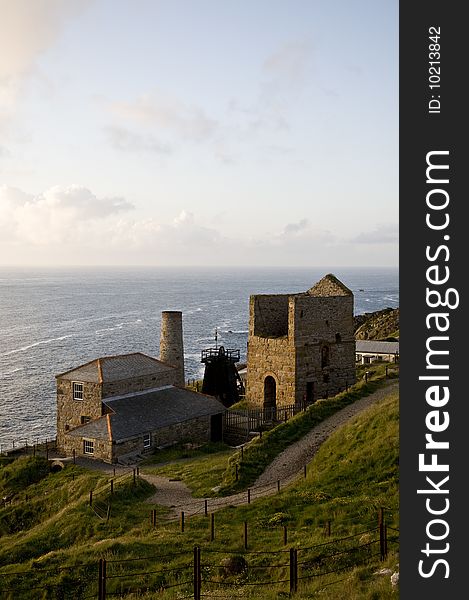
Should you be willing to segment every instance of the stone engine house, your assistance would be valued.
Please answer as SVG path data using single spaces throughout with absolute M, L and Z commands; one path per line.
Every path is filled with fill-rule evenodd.
M 319 398 L 325 398 L 336 394 L 355 382 L 355 347 L 353 313 L 353 293 L 332 274 L 328 274 L 307 291 L 302 293 L 275 295 L 254 295 L 250 297 L 250 311 L 247 362 L 246 396 L 249 401 L 265 408 L 272 408 L 313 402 Z

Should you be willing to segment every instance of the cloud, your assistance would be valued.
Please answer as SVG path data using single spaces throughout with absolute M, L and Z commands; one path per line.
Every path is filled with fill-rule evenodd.
M 153 136 L 149 134 L 143 135 L 120 127 L 110 126 L 105 128 L 106 135 L 112 146 L 117 150 L 127 152 L 140 154 L 147 153 L 166 155 L 171 153 L 171 147 L 167 144 L 161 143 Z
M 373 230 L 361 233 L 351 240 L 353 243 L 368 244 L 387 244 L 398 243 L 399 235 L 398 225 L 394 223 L 389 223 L 385 224 L 380 224 Z
M 302 219 L 297 223 L 291 223 L 286 225 L 283 231 L 285 235 L 297 234 L 302 231 L 303 231 L 308 228 L 309 223 L 307 219 Z
M 296 84 L 303 82 L 309 65 L 312 52 L 311 44 L 304 42 L 291 42 L 286 44 L 268 57 L 263 64 L 263 72 L 268 78 L 271 84 L 275 84 L 275 86 L 282 86 Z
M 61 0 L 0 0 L 0 127 L 7 125 L 14 114 L 18 99 L 24 89 L 25 80 L 37 70 L 37 58 L 57 41 L 63 28 L 68 21 L 79 14 L 89 6 L 92 0 L 69 0 L 65 2 Z
M 259 234 L 251 239 L 242 229 L 234 235 L 229 236 L 224 233 L 222 219 L 205 217 L 202 223 L 192 211 L 182 210 L 169 221 L 163 222 L 155 215 L 145 218 L 135 218 L 132 212 L 133 204 L 122 198 L 102 198 L 83 186 L 74 185 L 66 187 L 55 186 L 35 196 L 18 189 L 4 186 L 0 188 L 0 260 L 3 264 L 70 265 L 236 265 L 359 265 L 375 263 L 395 264 L 396 245 L 388 242 L 393 238 L 394 225 L 382 225 L 372 232 L 357 236 L 358 242 L 341 239 L 328 230 L 315 228 L 305 217 L 288 223 L 274 231 L 259 230 Z M 365 244 L 378 239 L 387 243 L 381 250 L 371 253 Z
M 4 238 L 19 243 L 46 245 L 58 243 L 67 243 L 71 240 L 81 238 L 86 239 L 90 225 L 106 218 L 117 215 L 132 208 L 132 204 L 121 198 L 97 198 L 89 189 L 73 185 L 68 187 L 54 186 L 38 196 L 33 196 L 15 188 L 0 186 L 0 231 Z
M 202 142 L 212 139 L 218 130 L 219 125 L 217 121 L 208 117 L 202 108 L 195 106 L 190 106 L 176 99 L 163 99 L 160 95 L 144 94 L 132 102 L 114 102 L 109 107 L 110 112 L 120 119 L 147 127 L 151 126 L 154 132 L 159 134 L 163 132 L 171 136 L 194 142 Z

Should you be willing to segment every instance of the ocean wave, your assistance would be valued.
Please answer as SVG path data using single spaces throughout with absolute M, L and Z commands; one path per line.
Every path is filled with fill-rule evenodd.
M 8 371 L 4 373 L 0 373 L 0 380 L 2 379 L 6 379 L 10 377 L 15 373 L 19 371 L 23 370 L 23 367 L 19 367 L 21 368 L 16 368 L 10 371 Z
M 135 325 L 142 322 L 141 318 L 136 320 L 137 321 L 127 322 L 123 322 L 119 323 L 113 327 L 104 328 L 94 331 L 97 336 L 98 334 L 113 331 L 117 329 L 121 329 L 125 326 Z
M 74 334 L 70 334 L 55 338 L 51 338 L 46 340 L 42 340 L 26 346 L 12 350 L 2 354 L 2 356 L 6 356 L 26 351 L 32 348 L 42 345 L 46 345 L 52 343 L 56 341 L 61 341 L 68 338 L 73 337 Z

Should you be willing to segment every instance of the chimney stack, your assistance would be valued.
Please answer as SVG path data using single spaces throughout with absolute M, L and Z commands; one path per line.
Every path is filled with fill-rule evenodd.
M 182 311 L 162 311 L 160 339 L 160 360 L 177 368 L 178 372 L 177 378 L 174 383 L 181 386 L 185 386 L 184 369 L 184 351 L 183 340 Z

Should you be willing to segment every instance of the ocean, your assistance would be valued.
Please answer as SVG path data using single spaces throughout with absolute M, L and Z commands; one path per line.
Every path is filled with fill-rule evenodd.
M 4 449 L 12 445 L 55 437 L 56 402 L 55 393 L 55 375 L 99 357 L 138 351 L 158 357 L 161 314 L 162 310 L 182 310 L 183 316 L 186 379 L 203 376 L 203 366 L 200 362 L 200 350 L 214 345 L 216 329 L 219 345 L 241 349 L 241 360 L 245 360 L 249 312 L 249 295 L 257 293 L 292 293 L 305 291 L 328 272 L 332 272 L 354 292 L 356 315 L 399 305 L 398 270 L 391 268 L 174 268 L 102 268 L 39 269 L 0 268 L 0 445 Z

